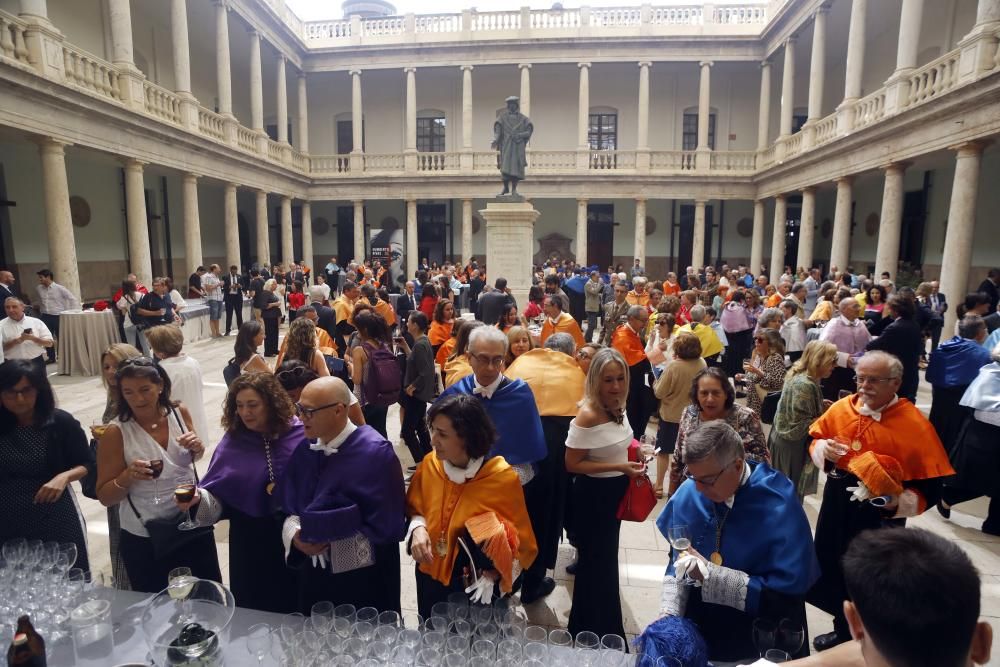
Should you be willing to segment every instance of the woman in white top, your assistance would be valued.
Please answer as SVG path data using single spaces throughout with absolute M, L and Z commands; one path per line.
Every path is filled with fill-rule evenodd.
M 175 287 L 171 278 L 167 277 L 165 279 L 170 298 L 174 306 L 174 312 L 179 314 L 187 305 L 180 293 Z
M 240 327 L 234 345 L 234 357 L 242 373 L 257 372 L 271 372 L 270 368 L 264 359 L 257 351 L 264 342 L 265 334 L 263 325 L 256 320 L 247 320 Z
M 673 333 L 675 325 L 675 316 L 668 312 L 661 312 L 656 314 L 655 324 L 651 335 L 648 336 L 645 351 L 648 359 L 653 369 L 654 375 L 658 378 L 673 357 L 672 347 L 674 338 Z
M 131 314 L 131 307 L 139 302 L 142 295 L 137 292 L 135 281 L 130 280 L 126 280 L 121 283 L 122 295 L 115 305 L 123 317 L 123 327 L 126 343 L 133 344 L 138 348 L 142 350 L 147 349 L 141 333 L 137 332 L 137 325 L 132 321 Z
M 204 444 L 192 428 L 192 419 L 187 409 L 174 403 L 170 397 L 170 380 L 165 371 L 146 357 L 123 361 L 117 370 L 114 391 L 118 418 L 108 425 L 99 442 L 97 493 L 99 501 L 107 507 L 118 506 L 121 525 L 120 551 L 134 591 L 155 593 L 165 588 L 169 572 L 176 567 L 189 567 L 195 577 L 222 582 L 213 533 L 207 532 L 176 549 L 156 551 L 144 523 L 154 519 L 182 520 L 172 497 L 177 484 L 192 479 L 193 463 L 204 454 Z
M 582 631 L 591 631 L 598 635 L 611 634 L 624 635 L 618 579 L 618 553 L 620 522 L 616 515 L 619 503 L 625 492 L 629 479 L 642 474 L 645 465 L 628 461 L 628 448 L 633 438 L 631 427 L 624 413 L 629 385 L 629 369 L 621 353 L 612 348 L 603 348 L 594 355 L 587 375 L 584 397 L 577 415 L 570 424 L 566 445 L 565 463 L 568 472 L 576 474 L 571 497 L 575 536 L 579 553 L 568 629 L 574 635 Z
M 203 377 L 200 363 L 194 358 L 183 353 L 183 332 L 179 327 L 172 325 L 160 325 L 147 330 L 146 335 L 153 353 L 170 378 L 172 398 L 188 409 L 193 421 L 193 430 L 204 440 L 209 440 L 208 420 L 206 414 L 203 393 Z

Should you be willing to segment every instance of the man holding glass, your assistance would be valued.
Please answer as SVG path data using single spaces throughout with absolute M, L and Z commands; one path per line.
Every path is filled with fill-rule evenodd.
M 810 449 L 813 464 L 828 471 L 822 504 L 816 527 L 815 542 L 822 575 L 809 594 L 809 602 L 834 616 L 834 631 L 815 638 L 816 650 L 825 650 L 852 639 L 842 604 L 847 597 L 841 560 L 853 538 L 864 530 L 905 526 L 905 518 L 920 515 L 940 498 L 942 478 L 954 474 L 946 453 L 933 427 L 914 404 L 896 396 L 902 381 L 903 367 L 898 358 L 885 352 L 873 351 L 862 355 L 855 364 L 857 393 L 839 400 L 812 424 L 808 432 L 813 439 Z M 851 470 L 851 462 L 870 451 L 888 465 L 904 490 L 898 495 L 876 496 Z
M 819 574 L 808 520 L 797 498 L 795 486 L 782 474 L 765 463 L 746 461 L 742 439 L 732 427 L 720 420 L 712 420 L 687 436 L 683 456 L 687 481 L 681 484 L 657 520 L 657 527 L 674 548 L 662 585 L 661 616 L 685 616 L 697 624 L 708 646 L 708 658 L 714 661 L 738 661 L 760 656 L 765 648 L 779 648 L 793 657 L 807 655 L 806 634 L 805 595 Z M 783 645 L 762 646 L 754 637 L 757 623 L 782 627 Z

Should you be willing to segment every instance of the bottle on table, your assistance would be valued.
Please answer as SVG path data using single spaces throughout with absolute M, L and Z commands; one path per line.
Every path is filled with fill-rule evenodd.
M 22 615 L 18 620 L 17 629 L 7 654 L 7 667 L 46 667 L 45 643 L 43 639 L 34 628 L 31 623 L 30 618 L 26 615 Z

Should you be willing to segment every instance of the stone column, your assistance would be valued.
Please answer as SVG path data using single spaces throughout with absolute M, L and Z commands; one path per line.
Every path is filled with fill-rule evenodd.
M 832 234 L 830 265 L 838 267 L 841 271 L 845 270 L 849 262 L 851 235 L 852 213 L 852 189 L 853 177 L 846 176 L 836 179 L 837 190 L 834 223 Z
M 26 17 L 34 17 L 48 21 L 47 8 L 47 0 L 20 0 L 20 10 L 19 15 Z
M 134 69 L 133 38 L 130 5 L 129 0 L 108 0 L 109 18 L 112 42 L 112 61 L 114 65 L 128 69 Z
M 292 224 L 291 197 L 283 194 L 281 198 L 280 219 L 280 225 L 282 244 L 282 262 L 287 270 L 295 260 L 293 228 Z
M 761 71 L 758 127 L 758 141 L 757 150 L 765 150 L 769 144 L 769 128 L 770 106 L 771 84 L 771 65 L 770 61 L 765 60 L 760 63 Z M 758 266 L 755 270 L 759 270 Z
M 695 205 L 694 223 L 692 241 L 692 255 L 691 264 L 698 272 L 705 265 L 705 243 L 706 221 L 706 201 L 702 200 L 696 200 Z
M 903 75 L 916 68 L 918 55 L 919 41 L 924 5 L 924 0 L 902 0 L 898 38 L 896 70 L 894 76 Z
M 635 224 L 634 247 L 634 258 L 639 259 L 641 266 L 645 267 L 646 257 L 646 220 L 647 200 L 643 198 L 635 198 Z
M 256 190 L 255 196 L 257 261 L 262 266 L 271 267 L 271 259 L 269 241 L 269 229 L 267 199 L 267 192 L 262 190 Z
M 138 281 L 148 285 L 152 283 L 152 275 L 151 256 L 148 232 L 148 222 L 145 202 L 143 170 L 146 163 L 131 159 L 125 161 L 125 180 L 127 227 L 130 271 L 136 274 Z
M 216 0 L 216 44 L 217 86 L 219 113 L 229 117 L 233 117 L 232 106 L 231 77 L 229 42 L 228 19 L 228 7 L 225 0 Z
M 751 250 L 749 264 L 749 272 L 755 275 L 759 272 L 763 262 L 764 229 L 765 225 L 765 203 L 761 200 L 755 200 L 754 205 L 753 226 L 752 233 Z
M 709 61 L 703 61 L 699 63 L 700 69 L 698 121 L 697 150 L 710 150 L 709 143 L 710 90 L 710 72 L 713 62 Z
M 984 144 L 972 142 L 957 147 L 956 164 L 948 217 L 948 223 L 940 275 L 940 289 L 945 294 L 954 294 L 956 301 L 967 292 L 971 266 L 980 165 Z M 944 332 L 952 332 L 957 318 L 954 309 L 949 309 L 945 315 Z
M 846 60 L 846 73 L 844 103 L 852 102 L 861 97 L 865 45 L 866 17 L 868 0 L 852 0 Z
M 576 238 L 576 264 L 580 266 L 586 266 L 588 263 L 588 240 L 587 236 L 588 228 L 588 199 L 577 199 Z
M 523 63 L 518 65 L 520 72 L 520 110 L 523 115 L 530 116 L 530 72 L 532 65 L 527 63 Z
M 352 80 L 352 137 L 353 149 L 351 153 L 350 167 L 352 171 L 363 171 L 363 126 L 362 103 L 361 70 L 353 68 L 350 72 Z M 354 259 L 360 262 L 363 258 L 363 253 Z
M 473 120 L 472 74 L 473 65 L 462 65 L 460 69 L 462 73 L 462 150 L 472 150 L 473 142 L 472 138 Z
M 637 157 L 637 170 L 648 171 L 650 164 L 650 150 L 648 138 L 649 122 L 649 71 L 652 63 L 648 61 L 638 62 L 639 70 L 638 108 L 637 129 L 637 141 L 636 145 Z
M 198 128 L 197 105 L 191 91 L 189 42 L 186 0 L 171 0 L 171 28 L 173 57 L 175 81 L 175 91 L 181 99 L 181 111 L 183 124 L 190 129 Z
M 56 281 L 63 285 L 80 300 L 81 294 L 79 272 L 69 199 L 69 190 L 65 164 L 65 143 L 46 138 L 39 143 L 43 182 L 43 196 L 48 243 L 49 263 Z
M 255 30 L 250 30 L 250 89 L 251 111 L 251 129 L 259 133 L 264 133 L 262 73 L 261 52 L 261 39 L 259 33 Z
M 578 63 L 579 73 L 578 112 L 578 149 L 577 169 L 588 170 L 590 161 L 589 138 L 589 71 L 591 64 L 587 62 Z
M 893 163 L 884 167 L 885 178 L 877 247 L 875 270 L 875 276 L 880 276 L 882 272 L 889 271 L 891 279 L 895 279 L 897 273 L 903 209 L 904 187 L 903 181 L 905 170 L 908 165 L 904 163 Z
M 406 199 L 406 232 L 405 236 L 406 246 L 406 274 L 408 279 L 412 279 L 415 275 L 416 269 L 419 265 L 419 243 L 418 234 L 417 203 L 417 199 Z M 463 221 L 463 235 L 464 233 L 464 219 Z
M 462 228 L 461 226 L 462 238 L 461 246 L 462 252 L 462 260 L 466 265 L 470 262 L 473 255 L 472 244 L 473 228 L 472 199 L 467 198 L 462 200 Z
M 788 138 L 792 133 L 794 106 L 795 46 L 795 38 L 789 38 L 785 43 L 782 83 L 780 128 L 779 138 Z
M 288 144 L 288 134 L 287 130 L 288 120 L 287 82 L 286 81 L 286 58 L 283 54 L 279 53 L 276 63 L 276 110 L 277 132 L 278 142 Z
M 227 264 L 243 268 L 241 258 L 239 238 L 237 195 L 237 185 L 233 183 L 226 183 L 224 187 L 224 230 Z
M 302 153 L 308 154 L 309 150 L 308 97 L 306 72 L 300 71 L 297 76 L 298 130 L 299 135 L 297 148 Z
M 301 258 L 309 266 L 313 269 L 312 276 L 318 275 L 318 268 L 314 261 L 311 207 L 311 202 L 305 199 L 301 206 L 302 236 L 302 254 Z
M 417 168 L 416 125 L 417 104 L 416 100 L 415 77 L 416 68 L 407 66 L 404 70 L 406 81 L 405 122 L 405 141 L 404 158 L 406 171 L 415 172 Z
M 814 18 L 814 27 L 810 66 L 810 77 L 808 107 L 808 122 L 818 121 L 822 116 L 822 105 L 825 74 L 826 22 L 829 9 L 825 6 L 821 6 L 817 11 Z
M 816 189 L 812 186 L 802 189 L 802 198 L 799 240 L 796 267 L 803 267 L 807 270 L 811 268 L 813 260 L 813 250 L 815 230 Z
M 189 271 L 193 271 L 198 266 L 203 265 L 203 250 L 201 236 L 198 193 L 198 187 L 197 183 L 199 176 L 192 173 L 185 173 L 182 177 L 182 189 L 185 256 Z
M 776 282 L 783 272 L 785 249 L 785 237 L 787 217 L 787 200 L 784 194 L 775 195 L 775 203 L 774 226 L 772 236 L 772 243 L 770 269 L 771 273 L 770 278 L 771 282 Z
M 354 214 L 353 218 L 354 242 L 354 260 L 359 263 L 363 262 L 365 255 L 365 248 L 364 211 L 364 200 L 353 200 Z

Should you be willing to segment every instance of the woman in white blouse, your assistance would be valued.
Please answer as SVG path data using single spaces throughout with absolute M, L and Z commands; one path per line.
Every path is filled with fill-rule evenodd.
M 611 634 L 624 635 L 618 579 L 618 553 L 620 521 L 615 514 L 630 479 L 643 473 L 644 464 L 628 461 L 628 448 L 634 436 L 624 411 L 629 385 L 629 369 L 621 353 L 612 348 L 603 348 L 594 355 L 587 376 L 584 396 L 577 415 L 570 424 L 565 459 L 567 472 L 576 474 L 572 492 L 574 527 L 578 551 L 578 561 L 568 630 L 574 635 L 582 631 L 592 631 L 598 635 Z

